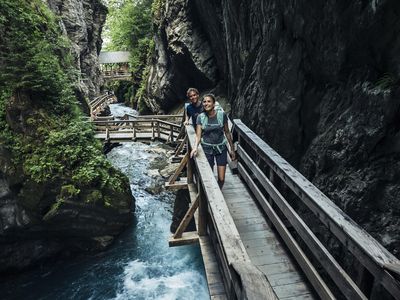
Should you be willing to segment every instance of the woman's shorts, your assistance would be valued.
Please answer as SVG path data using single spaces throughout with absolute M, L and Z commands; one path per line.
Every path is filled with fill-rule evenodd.
M 225 147 L 221 154 L 211 154 L 205 153 L 206 157 L 212 169 L 214 165 L 214 159 L 216 162 L 218 167 L 219 166 L 226 166 L 227 162 L 227 148 Z

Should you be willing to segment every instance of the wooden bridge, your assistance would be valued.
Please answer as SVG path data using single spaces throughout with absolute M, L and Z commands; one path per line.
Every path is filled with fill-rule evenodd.
M 111 141 L 131 141 L 137 139 L 158 139 L 166 141 L 181 141 L 176 148 L 175 156 L 182 162 L 166 184 L 168 189 L 187 189 L 191 200 L 191 205 L 169 242 L 171 247 L 199 242 L 204 263 L 211 299 L 379 299 L 400 299 L 400 261 L 389 252 L 351 219 L 328 198 L 245 125 L 239 120 L 234 120 L 232 129 L 238 158 L 237 164 L 230 162 L 224 187 L 221 191 L 200 145 L 196 159 L 190 159 L 189 154 L 195 140 L 195 133 L 192 125 L 181 127 L 176 120 L 183 116 L 148 116 L 129 120 L 94 120 L 95 128 L 102 128 L 95 137 Z M 194 216 L 196 231 L 186 233 L 186 228 Z M 335 247 L 326 247 L 326 239 Z
M 109 142 L 139 141 L 146 140 L 158 140 L 169 143 L 176 142 L 181 137 L 183 133 L 181 125 L 177 122 L 173 122 L 178 118 L 181 122 L 182 115 L 159 115 L 137 116 L 132 116 L 126 115 L 125 119 L 105 118 L 98 118 L 92 122 L 95 127 L 96 132 L 95 137 Z
M 109 104 L 117 102 L 117 99 L 115 95 L 111 94 L 105 94 L 97 97 L 88 102 L 87 104 L 89 108 L 90 119 L 93 120 L 99 117 L 97 116 L 103 112 L 105 108 L 109 106 Z

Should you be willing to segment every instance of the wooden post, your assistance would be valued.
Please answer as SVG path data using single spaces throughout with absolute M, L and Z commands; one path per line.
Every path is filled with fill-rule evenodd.
M 197 180 L 197 188 L 199 196 L 198 218 L 198 234 L 199 236 L 203 236 L 207 235 L 207 200 L 201 185 L 200 180 Z
M 374 278 L 372 274 L 360 263 L 359 264 L 359 271 L 357 280 L 357 284 L 360 288 L 363 293 L 369 298 L 371 295 L 373 290 L 374 284 Z
M 193 160 L 191 159 L 190 158 L 187 164 L 187 183 L 189 184 L 193 183 L 193 164 L 192 166 Z
M 106 134 L 105 141 L 109 141 L 110 137 L 109 134 L 109 130 L 110 129 L 106 128 Z
M 157 131 L 158 139 L 160 140 L 161 137 L 160 132 L 160 124 L 157 120 Z
M 136 135 L 135 124 L 136 123 L 132 122 L 132 140 L 135 141 L 136 141 Z
M 275 174 L 271 167 L 269 167 L 269 179 L 272 184 L 276 187 L 276 179 Z M 272 205 L 270 206 L 272 206 L 274 202 L 273 201 L 272 197 L 268 196 L 269 203 Z
M 155 138 L 155 134 L 154 123 L 155 122 L 151 121 L 152 135 L 151 141 L 152 140 L 153 142 Z
M 173 132 L 174 134 L 173 130 L 173 126 L 171 125 L 170 125 L 170 129 L 171 141 L 172 143 L 174 141 Z

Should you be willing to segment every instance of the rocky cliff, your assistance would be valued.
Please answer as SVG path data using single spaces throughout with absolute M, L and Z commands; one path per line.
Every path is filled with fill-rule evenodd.
M 98 59 L 102 44 L 101 35 L 102 29 L 106 19 L 107 12 L 107 8 L 102 4 L 100 0 L 47 0 L 49 7 L 56 15 L 60 17 L 59 24 L 65 34 L 71 42 L 71 50 L 73 54 L 75 67 L 80 74 L 77 83 L 77 89 L 82 96 L 92 98 L 99 93 L 101 81 Z
M 400 234 L 398 230 L 400 223 L 400 162 L 400 88 L 399 23 L 400 2 L 394 0 L 372 1 L 352 1 L 330 0 L 322 2 L 314 1 L 258 1 L 165 0 L 160 7 L 156 43 L 156 55 L 148 85 L 148 98 L 157 100 L 153 107 L 167 109 L 184 97 L 186 89 L 192 85 L 202 90 L 216 88 L 228 98 L 232 107 L 232 116 L 240 118 L 359 223 L 396 255 L 400 256 Z
M 100 143 L 94 139 L 92 129 L 82 119 L 82 113 L 77 106 L 77 97 L 93 95 L 98 89 L 98 69 L 96 53 L 99 49 L 101 27 L 104 21 L 105 8 L 97 0 L 87 1 L 52 1 L 48 5 L 62 15 L 57 19 L 42 0 L 5 0 L 0 2 L 0 69 L 0 123 L 0 272 L 17 271 L 51 257 L 79 252 L 105 249 L 129 223 L 131 218 L 133 199 L 127 177 L 112 167 L 103 155 Z M 76 68 L 87 75 L 88 80 L 76 82 Z M 67 34 L 72 43 L 67 42 L 63 32 Z

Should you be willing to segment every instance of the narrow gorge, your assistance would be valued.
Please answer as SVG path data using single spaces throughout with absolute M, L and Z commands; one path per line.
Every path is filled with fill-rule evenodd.
M 182 103 L 188 86 L 196 86 L 202 92 L 211 90 L 224 101 L 231 105 L 231 117 L 240 119 L 258 134 L 356 221 L 396 255 L 400 255 L 399 217 L 400 213 L 399 150 L 400 91 L 399 86 L 399 54 L 400 41 L 398 37 L 400 5 L 397 1 L 329 1 L 322 3 L 299 1 L 250 1 L 166 0 L 161 3 L 156 22 L 157 30 L 155 36 L 156 52 L 147 83 L 147 103 L 155 112 L 168 110 Z
M 400 258 L 400 24 L 400 2 L 395 0 L 329 0 L 325 1 L 251 0 L 1 0 L 0 8 L 0 289 L 6 290 L 5 299 L 71 299 L 209 299 L 206 271 L 199 245 L 169 248 L 170 227 L 176 229 L 181 221 L 175 211 L 184 216 L 186 209 L 173 204 L 178 193 L 164 191 L 164 182 L 175 176 L 184 178 L 189 191 L 189 164 L 184 174 L 174 174 L 173 168 L 161 176 L 159 171 L 169 163 L 167 156 L 190 161 L 189 154 L 179 156 L 172 147 L 154 141 L 157 133 L 160 140 L 160 123 L 155 127 L 156 115 L 181 114 L 188 99 L 188 87 L 196 87 L 202 95 L 212 92 L 231 120 L 239 119 L 310 181 L 353 220 L 396 257 Z M 306 208 L 287 187 L 280 187 L 281 191 L 292 193 L 287 199 L 307 224 L 338 258 L 351 252 L 339 243 Z M 101 51 L 123 51 L 131 57 L 125 62 L 127 79 L 105 80 L 107 68 L 98 61 Z M 152 137 L 142 143 L 136 141 L 135 122 L 140 123 L 138 115 L 151 115 Z M 111 144 L 110 131 L 113 126 L 120 130 L 124 120 L 131 131 L 127 142 Z M 105 95 L 121 103 L 108 105 L 95 121 L 91 101 Z M 185 139 L 189 150 L 188 134 L 174 136 L 174 127 L 182 125 L 163 120 L 170 131 L 166 143 L 175 146 Z M 105 138 L 99 139 L 98 124 L 109 119 L 114 122 L 109 127 L 103 124 Z M 345 257 L 343 263 L 345 269 L 357 264 Z M 379 297 L 380 290 L 376 288 L 370 299 Z M 197 198 L 206 187 L 198 185 Z M 354 271 L 355 277 L 362 278 L 365 274 Z M 220 236 L 216 235 L 217 244 L 222 244 Z M 259 157 L 256 165 L 264 167 Z M 184 190 L 188 202 L 190 193 Z

